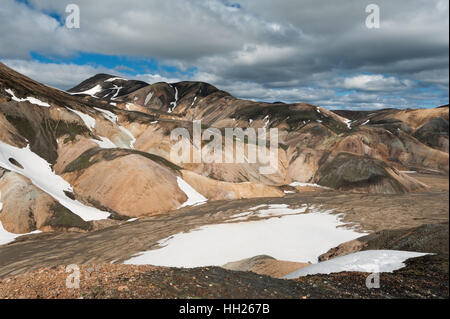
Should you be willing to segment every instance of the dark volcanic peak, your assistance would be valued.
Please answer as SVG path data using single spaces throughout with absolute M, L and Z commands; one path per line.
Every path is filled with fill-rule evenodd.
M 99 98 L 109 99 L 114 100 L 121 96 L 126 95 L 148 85 L 146 82 L 137 80 L 130 80 L 120 77 L 112 75 L 106 74 L 98 74 L 82 82 L 68 91 L 73 94 L 88 95 Z
M 100 73 L 85 80 L 76 86 L 68 90 L 68 92 L 80 92 L 85 91 L 90 88 L 94 86 L 100 82 L 104 82 L 106 80 L 110 78 L 114 78 L 116 76 L 102 73 Z
M 181 81 L 183 82 L 171 83 L 172 86 L 176 87 L 178 91 L 179 97 L 180 98 L 191 93 L 195 93 L 197 96 L 201 97 L 205 97 L 215 92 L 219 91 L 216 87 L 208 83 L 203 82 L 189 81 Z

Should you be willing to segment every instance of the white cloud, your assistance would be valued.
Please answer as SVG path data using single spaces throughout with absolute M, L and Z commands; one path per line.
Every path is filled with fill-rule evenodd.
M 119 76 L 125 78 L 130 78 L 130 76 L 113 69 L 110 69 L 102 67 L 94 67 L 89 65 L 85 65 L 48 63 L 41 63 L 36 61 L 12 59 L 4 59 L 0 61 L 18 72 L 23 74 L 35 80 L 50 86 L 66 90 L 71 88 L 90 77 L 91 77 L 99 73 L 105 73 Z M 172 77 L 166 77 L 156 73 L 154 74 L 139 74 L 132 77 L 134 79 L 141 80 L 148 83 L 163 82 L 177 82 L 181 79 Z
M 346 78 L 345 78 L 343 83 L 343 87 L 347 89 L 356 89 L 372 91 L 389 91 L 394 90 L 405 89 L 409 88 L 413 86 L 413 82 L 409 80 L 400 80 L 392 76 L 390 77 L 386 77 L 380 74 L 372 75 L 363 75 L 365 74 Z
M 13 59 L 3 59 L 0 61 L 18 72 L 23 74 L 35 80 L 51 86 L 63 89 L 68 89 L 79 83 L 87 78 L 99 73 L 106 73 L 111 70 L 103 68 L 97 68 L 86 65 L 65 64 L 47 63 L 41 63 L 36 61 Z

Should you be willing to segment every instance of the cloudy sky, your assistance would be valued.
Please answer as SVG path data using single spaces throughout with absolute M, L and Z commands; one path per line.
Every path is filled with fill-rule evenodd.
M 196 80 L 208 82 L 239 97 L 257 100 L 294 102 L 303 101 L 329 108 L 372 109 L 391 107 L 432 107 L 449 103 L 449 0 L 443 0 L 277 0 L 100 0 L 3 0 L 0 9 L 0 61 L 22 73 L 51 86 L 66 89 L 97 73 L 108 73 L 152 82 L 165 81 Z M 71 3 L 77 4 L 80 9 L 80 28 L 66 28 L 66 6 Z M 366 6 L 372 3 L 377 4 L 380 9 L 380 28 L 366 28 Z

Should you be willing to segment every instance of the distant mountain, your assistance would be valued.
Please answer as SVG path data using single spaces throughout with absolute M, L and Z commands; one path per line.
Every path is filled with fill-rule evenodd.
M 121 96 L 126 95 L 148 85 L 146 82 L 133 80 L 128 80 L 110 75 L 106 74 L 98 74 L 82 82 L 78 85 L 67 91 L 73 94 L 88 95 L 99 98 L 108 99 L 113 100 Z

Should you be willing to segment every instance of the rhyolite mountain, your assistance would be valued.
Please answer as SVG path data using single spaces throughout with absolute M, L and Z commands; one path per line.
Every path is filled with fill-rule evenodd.
M 448 106 L 430 109 L 362 111 L 332 111 L 306 103 L 265 103 L 239 99 L 209 84 L 201 82 L 153 83 L 125 79 L 112 75 L 100 74 L 86 80 L 66 92 L 40 84 L 0 63 L 0 221 L 6 230 L 13 233 L 25 233 L 38 229 L 43 231 L 66 230 L 87 231 L 114 224 L 114 220 L 166 213 L 184 206 L 207 200 L 227 200 L 256 197 L 283 197 L 286 191 L 306 191 L 303 183 L 312 183 L 347 192 L 396 194 L 419 190 L 428 187 L 402 171 L 436 172 L 448 175 L 448 129 L 449 113 Z M 192 131 L 192 120 L 201 120 L 204 127 L 279 128 L 278 169 L 268 176 L 260 173 L 261 163 L 171 163 L 169 155 L 174 142 L 169 138 L 173 128 L 184 127 Z M 236 140 L 246 148 L 249 142 Z M 29 158 L 36 158 L 36 166 L 30 162 Z M 224 144 L 224 152 L 232 152 Z

